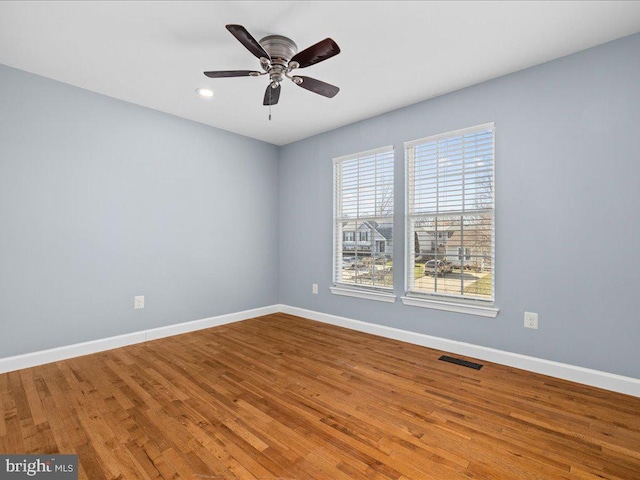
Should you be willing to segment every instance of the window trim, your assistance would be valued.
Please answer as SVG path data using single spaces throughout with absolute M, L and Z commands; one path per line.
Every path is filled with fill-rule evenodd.
M 340 285 L 330 286 L 330 290 L 332 294 L 353 297 L 390 303 L 394 303 L 397 297 L 393 292 L 377 291 L 373 289 L 365 289 L 365 286 L 360 287 L 354 286 L 353 288 Z
M 460 301 L 451 301 L 452 299 L 446 297 L 447 300 L 431 298 L 425 295 L 408 293 L 404 296 L 400 297 L 404 305 L 426 308 L 480 316 L 494 318 L 498 315 L 500 309 L 493 306 L 489 306 L 489 302 L 485 302 L 476 305 L 461 299 Z
M 496 214 L 495 172 L 496 130 L 495 121 L 424 137 L 410 141 L 404 142 L 404 177 L 404 226 L 403 230 L 405 251 L 404 266 L 404 289 L 405 295 L 400 297 L 404 305 L 476 315 L 495 318 L 500 311 L 496 306 L 496 272 L 495 268 L 496 258 L 495 240 L 496 228 Z M 492 238 L 493 251 L 492 300 L 487 300 L 472 298 L 457 297 L 453 295 L 434 292 L 417 292 L 409 290 L 409 274 L 414 270 L 409 267 L 410 255 L 414 254 L 410 251 L 409 224 L 411 217 L 409 210 L 409 197 L 410 193 L 409 178 L 409 149 L 428 142 L 433 142 L 445 138 L 460 136 L 470 132 L 478 131 L 491 128 L 493 136 L 492 154 L 493 158 L 492 172 L 494 185 L 492 204 L 492 215 L 493 219 Z

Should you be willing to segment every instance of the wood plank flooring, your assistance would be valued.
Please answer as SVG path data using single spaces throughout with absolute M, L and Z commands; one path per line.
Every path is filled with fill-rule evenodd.
M 503 479 L 624 479 L 640 479 L 640 398 L 622 395 L 485 362 L 480 371 L 436 360 L 442 352 L 281 314 L 277 314 L 0 375 L 0 453 L 78 453 L 80 479 L 248 479 L 275 480 L 392 479 L 396 480 Z

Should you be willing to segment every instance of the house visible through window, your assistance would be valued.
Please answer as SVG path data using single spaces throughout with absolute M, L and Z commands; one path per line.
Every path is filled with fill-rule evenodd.
M 394 155 L 392 146 L 334 159 L 334 288 L 346 287 L 370 291 L 379 291 L 392 290 L 392 245 L 393 239 L 394 177 L 393 173 Z M 335 293 L 344 293 L 331 289 Z
M 407 210 L 406 238 L 407 242 L 407 286 L 408 294 L 452 297 L 490 302 L 494 300 L 494 124 L 486 124 L 480 126 L 405 143 L 406 162 Z

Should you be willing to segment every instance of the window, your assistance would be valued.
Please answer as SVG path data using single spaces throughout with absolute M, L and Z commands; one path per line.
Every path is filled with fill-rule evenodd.
M 393 291 L 392 258 L 394 191 L 394 156 L 393 147 L 387 147 L 334 159 L 334 247 L 333 251 L 334 275 L 332 293 L 368 298 L 385 301 L 394 301 Z
M 422 296 L 437 300 L 462 303 L 468 301 L 490 307 L 494 299 L 494 137 L 495 129 L 492 123 L 405 143 L 406 164 L 407 212 L 406 234 L 407 248 L 407 296 Z

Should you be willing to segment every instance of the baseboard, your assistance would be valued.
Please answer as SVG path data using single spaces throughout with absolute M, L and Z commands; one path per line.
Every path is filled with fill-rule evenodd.
M 298 316 L 321 322 L 448 352 L 475 358 L 617 392 L 640 397 L 640 379 L 633 378 L 514 353 L 389 327 L 286 305 L 273 305 L 264 307 L 177 324 L 66 346 L 0 359 L 0 374 L 17 370 L 148 341 L 236 322 L 256 317 L 280 312 Z
M 180 334 L 218 326 L 265 315 L 276 313 L 280 310 L 278 305 L 264 307 L 182 323 L 95 340 L 11 357 L 0 358 L 0 373 L 4 373 L 71 358 L 94 353 Z
M 640 397 L 640 379 L 633 378 L 519 354 L 471 344 L 370 323 L 352 319 L 286 305 L 279 305 L 281 312 L 359 331 L 397 340 L 500 364 L 596 387 L 634 396 Z

